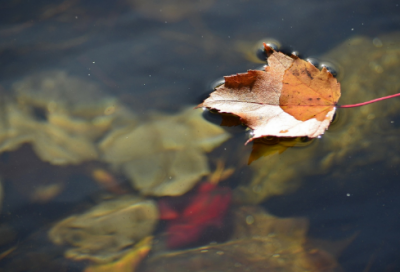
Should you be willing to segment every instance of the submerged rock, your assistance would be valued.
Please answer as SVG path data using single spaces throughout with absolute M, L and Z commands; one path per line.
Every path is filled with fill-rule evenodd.
M 255 161 L 250 165 L 255 172 L 252 180 L 242 182 L 235 190 L 234 197 L 237 202 L 244 203 L 259 203 L 272 196 L 289 192 L 293 190 L 307 177 L 331 172 L 332 176 L 344 179 L 354 168 L 382 161 L 388 166 L 398 164 L 400 160 L 399 150 L 396 148 L 400 131 L 395 122 L 400 108 L 400 99 L 395 98 L 390 100 L 357 108 L 345 109 L 338 109 L 337 118 L 331 125 L 321 140 L 315 139 L 309 146 L 302 148 L 290 148 L 281 154 L 275 154 Z M 339 70 L 339 80 L 341 84 L 342 94 L 339 104 L 349 104 L 367 101 L 376 98 L 400 92 L 400 33 L 393 33 L 376 38 L 362 37 L 354 37 L 344 42 L 321 58 L 337 63 Z M 347 164 L 342 163 L 351 155 L 351 163 Z M 335 166 L 340 166 L 340 169 L 335 170 Z
M 76 260 L 90 260 L 97 263 L 108 263 L 119 258 L 129 251 L 133 245 L 152 233 L 158 221 L 159 216 L 157 207 L 154 201 L 145 199 L 138 197 L 127 195 L 116 199 L 103 202 L 84 213 L 79 215 L 74 215 L 67 218 L 56 224 L 49 232 L 49 237 L 52 242 L 59 245 L 65 245 L 72 247 L 65 252 L 65 257 Z
M 235 230 L 231 240 L 225 243 L 209 245 L 192 249 L 167 253 L 156 253 L 144 261 L 141 271 L 211 271 L 256 271 L 300 271 L 320 272 L 327 271 L 341 271 L 333 256 L 326 252 L 317 248 L 309 247 L 306 242 L 306 233 L 309 225 L 305 219 L 295 218 L 278 218 L 268 214 L 259 207 L 241 207 L 235 211 L 234 222 Z
M 201 111 L 189 108 L 176 115 L 153 115 L 148 122 L 136 127 L 127 126 L 113 131 L 106 136 L 99 145 L 103 160 L 113 165 L 131 179 L 132 185 L 144 195 L 167 196 L 181 195 L 190 190 L 201 178 L 209 173 L 209 169 L 205 153 L 210 151 L 230 137 L 223 129 L 204 120 L 201 115 Z

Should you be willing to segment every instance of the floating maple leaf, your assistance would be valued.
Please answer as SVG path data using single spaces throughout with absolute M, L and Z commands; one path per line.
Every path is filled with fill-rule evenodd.
M 313 137 L 323 134 L 332 120 L 335 110 L 335 106 L 340 96 L 340 85 L 334 77 L 324 68 L 320 71 L 310 63 L 293 56 L 289 57 L 282 53 L 276 51 L 264 44 L 266 51 L 270 53 L 268 60 L 269 65 L 264 71 L 250 70 L 246 73 L 225 77 L 225 83 L 216 89 L 199 107 L 204 107 L 216 109 L 221 112 L 231 113 L 240 117 L 242 122 L 254 131 L 251 139 L 267 136 L 294 137 L 304 136 Z
M 247 143 L 254 139 L 266 136 L 289 137 L 298 137 L 305 136 L 314 138 L 324 133 L 329 126 L 334 115 L 340 95 L 340 84 L 325 67 L 320 70 L 308 62 L 301 59 L 294 55 L 290 56 L 275 51 L 264 43 L 265 50 L 268 55 L 268 65 L 264 71 L 252 70 L 245 73 L 225 77 L 225 83 L 217 88 L 206 100 L 196 107 L 205 107 L 217 110 L 221 113 L 229 113 L 238 116 L 242 122 L 253 130 L 252 136 Z M 358 104 L 342 106 L 340 107 L 351 107 L 360 106 L 400 95 L 400 94 L 390 96 Z

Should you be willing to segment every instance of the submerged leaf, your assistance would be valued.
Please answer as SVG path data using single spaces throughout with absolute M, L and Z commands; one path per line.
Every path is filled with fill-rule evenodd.
M 280 137 L 266 137 L 262 138 L 258 138 L 253 141 L 252 151 L 249 157 L 248 162 L 249 165 L 254 161 L 262 157 L 266 157 L 275 154 L 280 154 L 290 147 L 297 146 L 302 146 L 307 145 L 311 142 L 309 140 L 308 142 L 306 137 L 287 138 L 283 137 L 279 138 Z
M 49 237 L 52 242 L 58 245 L 66 245 L 70 248 L 65 251 L 65 257 L 78 261 L 83 260 L 89 260 L 95 263 L 109 263 L 119 259 L 127 253 L 132 246 L 145 237 L 149 236 L 153 231 L 158 221 L 159 215 L 158 209 L 154 201 L 135 196 L 126 195 L 111 200 L 105 201 L 93 207 L 84 213 L 70 216 L 59 222 L 49 230 Z
M 83 272 L 111 272 L 115 271 L 124 272 L 134 272 L 137 266 L 138 266 L 142 259 L 146 257 L 148 253 L 151 249 L 151 245 L 153 237 L 149 236 L 144 238 L 139 242 L 135 245 L 132 248 L 128 253 L 121 258 L 119 260 L 104 264 L 96 264 L 88 266 Z
M 116 168 L 121 170 L 130 180 L 135 189 L 139 190 L 142 195 L 165 196 L 177 196 L 188 192 L 201 178 L 209 173 L 209 169 L 205 153 L 212 150 L 230 137 L 223 129 L 204 120 L 200 111 L 194 111 L 190 108 L 175 115 L 154 114 L 150 121 L 137 126 L 128 126 L 117 129 L 106 136 L 99 144 L 99 149 L 104 161 L 111 164 Z

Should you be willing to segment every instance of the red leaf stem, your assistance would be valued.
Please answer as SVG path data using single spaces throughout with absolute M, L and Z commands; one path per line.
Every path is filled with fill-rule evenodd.
M 383 100 L 389 99 L 395 97 L 400 96 L 400 93 L 396 93 L 398 94 L 395 94 L 379 98 L 364 102 L 360 103 L 347 105 L 342 105 L 336 107 L 340 108 L 350 108 L 362 106 L 373 103 Z

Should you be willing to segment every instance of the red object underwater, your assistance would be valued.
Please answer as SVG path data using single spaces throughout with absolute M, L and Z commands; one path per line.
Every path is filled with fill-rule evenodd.
M 231 202 L 231 190 L 227 187 L 220 187 L 215 184 L 208 182 L 203 182 L 197 189 L 194 196 L 189 199 L 189 203 L 182 209 L 179 211 L 170 203 L 169 199 L 161 199 L 159 202 L 159 208 L 162 220 L 167 220 L 167 247 L 171 249 L 187 246 L 198 241 L 204 233 L 204 231 L 210 227 L 222 228 L 224 219 Z

